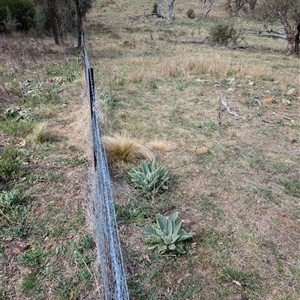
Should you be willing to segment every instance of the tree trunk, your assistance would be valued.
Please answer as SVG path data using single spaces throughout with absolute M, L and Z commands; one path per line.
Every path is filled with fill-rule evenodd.
M 226 8 L 228 11 L 230 16 L 237 16 L 239 12 L 243 7 L 245 3 L 245 0 L 227 0 L 226 7 Z
M 248 11 L 249 13 L 253 11 L 257 3 L 257 0 L 245 0 L 248 5 Z
M 54 38 L 55 44 L 59 45 L 59 31 L 57 21 L 57 9 L 56 0 L 46 0 L 47 5 L 48 7 L 50 19 L 52 32 Z
M 157 15 L 158 17 L 162 17 L 162 0 L 157 0 Z
M 299 55 L 300 32 L 300 22 L 295 22 L 293 26 L 290 25 L 288 21 L 285 13 L 279 12 L 278 13 L 279 17 L 282 25 L 286 34 L 288 43 L 286 55 L 288 56 L 295 55 Z
M 74 0 L 75 5 L 76 9 L 77 21 L 77 48 L 81 48 L 82 46 L 82 37 L 83 29 L 82 12 L 80 6 L 79 0 Z
M 169 4 L 167 1 L 168 5 L 167 21 L 167 24 L 171 24 L 172 22 L 172 15 L 174 7 L 175 0 L 170 0 Z
M 201 16 L 202 18 L 206 18 L 210 11 L 215 0 L 202 0 L 201 3 L 202 1 L 201 8 Z M 206 9 L 206 5 L 208 1 L 209 2 L 208 6 Z
M 296 29 L 292 35 L 287 37 L 288 44 L 287 49 L 286 55 L 289 56 L 294 55 L 298 56 L 299 54 L 299 44 L 300 40 L 299 37 L 299 33 L 300 23 L 298 26 L 298 30 Z

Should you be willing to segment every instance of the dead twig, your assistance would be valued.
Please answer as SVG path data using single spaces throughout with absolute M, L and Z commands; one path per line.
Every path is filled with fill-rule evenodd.
M 18 225 L 22 225 L 21 224 L 10 219 L 2 210 L 1 208 L 0 211 L 0 212 L 10 223 Z
M 232 111 L 225 101 L 224 98 L 223 100 L 220 94 L 217 95 L 219 95 L 219 99 L 221 103 L 226 109 L 228 113 L 236 117 L 244 119 L 245 118 Z
M 284 119 L 290 120 L 291 121 L 295 121 L 293 119 L 283 115 L 280 115 L 275 112 L 271 113 L 276 116 L 281 117 Z
M 261 102 L 259 101 L 260 100 L 254 97 L 253 100 L 259 104 L 261 107 Z

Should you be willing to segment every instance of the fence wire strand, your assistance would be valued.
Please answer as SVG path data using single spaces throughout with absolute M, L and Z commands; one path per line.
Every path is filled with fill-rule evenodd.
M 113 194 L 110 178 L 105 150 L 102 141 L 101 143 L 102 131 L 100 117 L 96 100 L 93 70 L 90 66 L 84 35 L 82 37 L 82 43 L 86 80 L 88 84 L 88 92 L 90 99 L 92 133 L 94 153 L 95 180 L 94 203 L 95 227 L 96 241 L 100 263 L 105 296 L 105 300 L 129 300 L 129 296 L 120 241 L 115 212 Z

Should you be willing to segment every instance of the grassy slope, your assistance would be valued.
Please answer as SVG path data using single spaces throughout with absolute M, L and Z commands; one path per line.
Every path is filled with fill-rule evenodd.
M 144 18 L 134 17 L 151 11 L 153 5 L 148 1 L 127 1 L 122 3 L 110 2 L 97 6 L 86 25 L 91 61 L 95 68 L 98 90 L 102 105 L 106 134 L 124 133 L 145 143 L 155 140 L 168 141 L 177 144 L 177 149 L 156 158 L 172 172 L 174 179 L 167 194 L 151 202 L 147 201 L 132 191 L 125 180 L 127 165 L 117 165 L 112 169 L 116 193 L 117 210 L 120 221 L 120 232 L 124 245 L 126 267 L 129 274 L 129 286 L 132 299 L 298 299 L 300 287 L 299 264 L 299 114 L 299 96 L 288 96 L 286 91 L 299 86 L 299 59 L 284 57 L 285 41 L 257 37 L 250 33 L 245 32 L 246 50 L 238 50 L 198 45 L 170 43 L 166 40 L 203 40 L 207 35 L 208 28 L 225 14 L 220 14 L 220 7 L 216 7 L 208 20 L 188 19 L 185 14 L 187 8 L 184 3 L 178 3 L 174 13 L 176 18 L 172 26 L 156 25 L 155 17 Z M 175 210 L 179 211 L 185 228 L 197 232 L 187 256 L 176 259 L 159 258 L 149 255 L 140 232 L 140 225 L 152 222 L 156 212 L 169 213 Z M 242 118 L 231 116 L 219 101 L 219 94 L 233 110 Z M 254 30 L 259 24 L 239 21 L 238 26 Z M 197 154 L 196 149 L 206 145 L 210 150 L 208 154 Z M 272 104 L 263 103 L 264 98 L 273 98 Z M 107 101 L 107 95 L 112 91 L 113 101 Z M 193 0 L 189 6 L 197 8 L 198 3 Z M 291 105 L 285 105 L 288 99 Z
M 80 54 L 68 44 L 63 47 L 54 46 L 52 40 L 43 40 L 15 35 L 11 37 L 1 37 L 2 48 L 1 59 L 1 95 L 0 144 L 1 158 L 0 162 L 1 178 L 0 225 L 1 231 L 0 264 L 0 299 L 96 299 L 102 296 L 94 272 L 96 253 L 92 230 L 86 222 L 84 207 L 89 203 L 83 198 L 88 185 L 87 176 L 87 167 L 90 159 L 88 110 L 83 94 L 83 85 Z M 18 116 L 6 119 L 4 115 L 7 108 L 11 108 L 20 106 L 26 117 L 18 120 Z M 5 179 L 2 174 L 11 174 Z M 38 129 L 42 123 L 45 129 Z

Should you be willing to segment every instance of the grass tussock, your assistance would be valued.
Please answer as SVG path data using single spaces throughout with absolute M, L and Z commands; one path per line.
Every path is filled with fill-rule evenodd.
M 36 143 L 41 143 L 50 142 L 54 140 L 55 138 L 54 134 L 49 128 L 47 124 L 48 123 L 40 123 L 34 126 L 32 136 L 32 141 Z
M 181 63 L 182 63 L 185 73 L 188 74 L 201 75 L 208 74 L 212 77 L 222 77 L 227 76 L 231 68 L 231 58 L 220 55 L 216 55 L 212 56 L 189 57 L 188 59 L 182 59 Z
M 153 152 L 147 147 L 135 140 L 131 138 L 125 136 L 117 135 L 112 136 L 103 136 L 102 138 L 109 160 L 113 161 L 132 162 L 136 160 L 143 159 L 150 160 L 154 158 Z
M 155 150 L 161 153 L 162 154 L 166 154 L 168 152 L 172 151 L 176 149 L 176 145 L 174 143 L 163 141 L 154 141 L 147 144 L 147 146 L 151 149 Z

